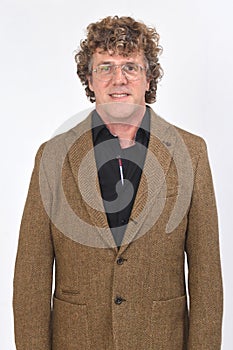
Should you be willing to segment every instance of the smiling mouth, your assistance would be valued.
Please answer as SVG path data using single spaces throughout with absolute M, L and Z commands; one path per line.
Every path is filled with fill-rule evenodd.
M 125 93 L 114 93 L 110 94 L 111 97 L 116 98 L 121 98 L 129 96 L 129 94 Z

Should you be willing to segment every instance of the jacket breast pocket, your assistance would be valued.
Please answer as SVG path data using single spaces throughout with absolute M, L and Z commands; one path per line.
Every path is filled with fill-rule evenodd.
M 53 320 L 52 333 L 53 343 L 52 350 L 88 350 L 90 349 L 88 341 L 88 329 L 87 310 L 87 306 L 84 304 L 73 304 L 66 301 L 61 300 L 54 297 L 53 302 Z
M 186 296 L 176 298 L 163 301 L 153 301 L 152 309 L 151 328 L 152 345 L 151 350 L 186 350 L 187 323 L 187 307 Z

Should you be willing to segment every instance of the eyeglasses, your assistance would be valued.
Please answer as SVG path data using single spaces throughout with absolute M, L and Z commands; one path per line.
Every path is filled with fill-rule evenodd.
M 96 78 L 102 81 L 110 81 L 115 73 L 116 68 L 121 68 L 122 73 L 127 79 L 131 81 L 140 79 L 143 70 L 146 70 L 146 68 L 138 64 L 132 62 L 128 62 L 128 63 L 121 65 L 106 64 L 102 64 L 98 65 L 95 69 L 91 70 L 96 73 Z

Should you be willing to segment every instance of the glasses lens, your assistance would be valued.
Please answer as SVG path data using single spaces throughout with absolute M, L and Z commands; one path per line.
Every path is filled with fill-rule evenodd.
M 138 64 L 132 62 L 130 62 L 120 66 L 116 65 L 104 64 L 99 65 L 95 70 L 98 79 L 104 81 L 106 81 L 111 80 L 114 74 L 116 68 L 121 68 L 122 72 L 128 80 L 136 80 L 140 78 L 141 72 L 143 68 L 139 65 Z
M 103 81 L 107 80 L 106 81 L 111 79 L 112 77 L 113 70 L 113 66 L 111 65 L 106 65 L 102 64 L 104 65 L 99 65 L 96 70 L 97 75 L 100 80 L 105 80 Z
M 127 79 L 132 80 L 137 79 L 139 76 L 141 72 L 140 71 L 140 66 L 134 63 L 129 63 L 125 64 L 122 68 L 122 69 L 124 72 L 127 78 Z

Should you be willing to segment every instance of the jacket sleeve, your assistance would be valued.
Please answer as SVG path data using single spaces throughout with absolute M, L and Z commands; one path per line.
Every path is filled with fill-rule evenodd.
M 42 145 L 39 150 L 36 156 L 34 169 L 32 175 L 27 198 L 21 223 L 17 254 L 15 268 L 13 301 L 15 336 L 16 346 L 17 350 L 51 350 L 51 337 L 50 333 L 52 276 L 53 266 L 53 246 L 51 237 L 49 216 L 45 210 L 42 200 L 40 190 L 40 171 L 42 171 L 40 167 L 40 161 L 42 154 L 44 145 Z
M 189 310 L 189 321 L 188 350 L 221 350 L 221 335 L 223 304 L 223 296 L 219 246 L 218 223 L 215 196 L 214 192 L 211 172 L 208 159 L 205 141 L 201 138 L 201 144 L 198 161 L 194 177 L 194 183 L 192 199 L 190 208 L 186 244 L 186 249 L 188 265 Z

